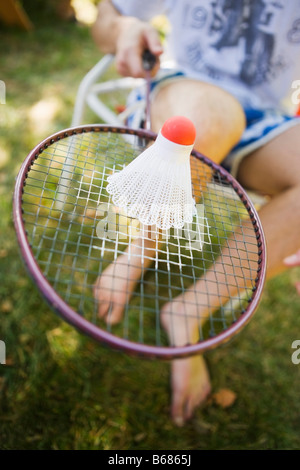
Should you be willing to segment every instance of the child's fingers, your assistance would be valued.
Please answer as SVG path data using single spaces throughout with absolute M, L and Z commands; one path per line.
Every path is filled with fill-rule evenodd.
M 146 46 L 151 52 L 153 54 L 158 57 L 163 53 L 163 47 L 160 40 L 159 36 L 157 32 L 154 28 L 150 28 L 145 30 L 144 35 Z

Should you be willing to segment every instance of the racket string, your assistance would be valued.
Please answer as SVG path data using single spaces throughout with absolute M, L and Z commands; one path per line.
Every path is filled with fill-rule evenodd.
M 130 263 L 134 257 L 130 251 L 136 234 L 135 222 L 116 210 L 105 190 L 107 177 L 111 172 L 120 170 L 140 152 L 141 141 L 136 136 L 134 144 L 129 144 L 121 137 L 113 133 L 104 133 L 100 136 L 89 133 L 70 137 L 51 146 L 35 161 L 27 177 L 23 208 L 26 225 L 35 257 L 45 276 L 66 302 L 92 322 L 127 339 L 132 339 L 141 343 L 166 344 L 166 335 L 161 327 L 160 310 L 165 303 L 172 302 L 178 295 L 182 295 L 185 320 L 194 315 L 199 325 L 199 340 L 203 341 L 239 319 L 256 283 L 259 247 L 253 225 L 244 225 L 249 218 L 247 209 L 233 188 L 220 174 L 211 180 L 211 171 L 200 162 L 194 162 L 193 166 L 194 192 L 199 205 L 203 204 L 204 212 L 190 228 L 172 233 L 161 242 L 156 239 L 156 246 L 151 256 L 147 255 L 144 244 L 141 251 L 141 278 L 131 293 Z M 112 303 L 124 306 L 118 299 L 118 284 L 125 279 L 119 275 L 120 258 L 123 254 L 127 248 L 127 262 L 123 261 L 123 267 L 127 268 L 127 284 L 122 325 L 116 327 L 98 318 L 99 300 L 94 297 L 93 290 L 96 279 L 102 275 L 107 267 L 113 263 L 112 280 L 114 284 L 109 294 Z M 211 281 L 205 279 L 205 274 L 212 265 L 219 262 L 223 268 L 215 271 L 215 293 L 211 293 Z M 209 321 L 208 334 L 202 324 L 201 307 L 205 307 Z M 193 290 L 198 303 L 183 298 L 187 289 Z M 226 258 L 224 254 L 229 238 L 233 252 Z M 204 285 L 199 292 L 196 284 L 202 277 Z M 227 290 L 228 306 L 224 305 L 224 290 Z M 151 267 L 144 268 L 145 261 L 152 261 Z M 58 211 L 56 206 L 57 200 L 62 204 Z M 236 291 L 236 298 L 232 299 L 232 290 Z M 217 281 L 222 274 L 225 281 Z M 201 305 L 201 295 L 205 300 Z

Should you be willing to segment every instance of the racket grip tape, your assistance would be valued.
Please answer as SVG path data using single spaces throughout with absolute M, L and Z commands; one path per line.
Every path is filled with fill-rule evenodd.
M 145 71 L 151 71 L 155 65 L 157 61 L 157 58 L 149 49 L 145 49 L 142 56 L 143 67 Z

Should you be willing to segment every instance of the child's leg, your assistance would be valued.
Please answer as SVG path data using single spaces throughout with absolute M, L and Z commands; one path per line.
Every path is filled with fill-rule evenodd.
M 195 146 L 197 150 L 217 163 L 221 162 L 232 148 L 239 140 L 245 128 L 245 116 L 240 104 L 229 94 L 211 85 L 191 80 L 182 80 L 169 85 L 161 89 L 156 96 L 152 108 L 152 117 L 153 129 L 157 132 L 165 120 L 174 115 L 183 115 L 191 119 L 195 124 L 197 131 Z M 203 356 L 196 356 L 185 359 L 173 360 L 171 368 L 171 384 L 172 392 L 171 415 L 176 425 L 183 425 L 186 420 L 190 418 L 197 407 L 204 402 L 211 390 L 209 374 Z M 170 343 L 180 345 L 197 341 L 197 323 L 192 319 L 184 320 L 184 326 L 180 316 L 171 317 L 170 313 L 184 309 L 184 302 L 182 298 L 178 298 L 171 304 L 165 305 L 161 313 L 162 323 L 169 336 Z M 206 188 L 197 186 L 201 180 L 201 174 L 197 176 L 197 170 L 192 163 L 192 180 L 195 175 L 194 189 L 196 197 L 201 196 L 201 192 Z M 205 173 L 209 172 L 208 168 L 204 168 Z M 204 319 L 208 312 L 203 312 Z M 196 316 L 201 312 L 196 312 Z
M 181 80 L 167 85 L 158 92 L 152 105 L 152 129 L 157 132 L 168 118 L 175 115 L 182 115 L 191 119 L 195 124 L 197 131 L 195 149 L 219 163 L 234 145 L 238 142 L 244 129 L 245 121 L 243 110 L 237 101 L 226 92 L 210 85 L 192 80 Z M 148 268 L 155 255 L 155 245 L 152 240 L 147 246 L 148 256 L 147 263 L 142 266 L 140 256 L 142 252 L 141 241 L 137 241 L 104 272 L 95 285 L 95 296 L 99 301 L 99 314 L 106 318 L 108 322 L 115 323 L 121 319 L 124 306 L 129 299 L 144 269 Z M 207 396 L 210 390 L 209 374 L 202 356 L 197 356 L 192 358 L 173 361 L 172 368 L 172 415 L 175 423 L 181 425 L 191 416 L 193 411 Z M 175 327 L 175 337 L 173 337 L 169 325 L 169 304 L 162 311 L 162 322 L 168 333 L 171 343 L 178 344 L 185 339 L 180 337 L 179 327 Z M 185 334 L 190 335 L 194 333 L 194 324 L 192 320 Z M 128 251 L 136 253 L 136 258 L 129 256 Z M 118 272 L 118 278 L 113 278 L 113 272 Z M 178 309 L 181 303 L 180 299 L 177 303 Z M 192 180 L 194 170 L 192 167 Z
M 272 140 L 272 141 L 251 154 L 242 162 L 239 173 L 242 184 L 250 189 L 273 196 L 271 200 L 260 209 L 259 213 L 265 234 L 268 250 L 267 278 L 269 278 L 285 269 L 283 262 L 284 258 L 299 249 L 300 215 L 300 174 L 299 157 L 300 139 L 299 126 L 295 126 Z M 208 312 L 195 307 L 197 301 L 200 305 L 207 305 L 208 297 L 212 309 L 218 307 L 229 296 L 233 296 L 236 290 L 243 287 L 232 278 L 230 293 L 221 288 L 224 269 L 221 263 L 213 266 L 217 276 L 212 270 L 207 272 L 196 284 L 195 289 L 187 291 L 184 296 L 179 297 L 173 302 L 164 306 L 162 313 L 162 321 L 169 334 L 171 341 L 175 344 L 184 344 L 197 330 L 197 322 L 193 317 L 201 315 L 203 319 Z M 193 357 L 182 361 L 177 360 L 172 363 L 172 379 L 173 393 L 172 412 L 175 422 L 182 423 L 191 415 L 191 403 L 197 404 L 197 392 L 194 385 L 195 377 L 191 374 Z M 194 308 L 189 309 L 187 318 L 183 318 L 188 304 L 194 304 Z M 175 330 L 171 320 L 175 313 L 178 317 Z M 210 280 L 214 280 L 210 284 L 209 292 L 204 285 Z M 231 269 L 226 269 L 227 282 L 230 275 Z M 232 240 L 229 244 L 229 249 L 235 250 Z M 198 363 L 198 374 L 204 376 Z M 223 260 L 228 250 L 224 250 L 222 254 Z M 183 392 L 181 383 L 186 384 Z M 231 257 L 231 262 L 238 258 Z M 233 270 L 239 267 L 232 265 Z M 183 328 L 183 323 L 188 326 Z M 218 294 L 216 291 L 218 285 Z
M 180 114 L 190 118 L 195 124 L 197 131 L 195 147 L 199 151 L 218 162 L 222 160 L 230 149 L 239 139 L 244 128 L 245 120 L 243 111 L 238 102 L 227 93 L 214 86 L 192 80 L 183 79 L 165 86 L 156 95 L 152 107 L 152 114 L 151 118 L 153 130 L 157 132 L 169 117 Z M 155 255 L 156 243 L 152 240 L 147 241 L 145 246 L 139 238 L 113 263 L 109 266 L 97 280 L 95 285 L 94 294 L 99 302 L 99 315 L 106 318 L 108 322 L 113 323 L 120 321 L 125 304 L 129 301 L 131 295 L 142 273 L 142 269 L 147 269 L 151 263 L 151 259 Z M 192 161 L 192 180 L 200 181 Z M 141 256 L 145 249 L 143 267 Z M 209 171 L 207 166 L 205 172 Z
M 179 346 L 194 343 L 199 339 L 199 328 L 214 311 L 235 295 L 242 292 L 248 287 L 244 277 L 250 280 L 256 277 L 257 261 L 257 255 L 253 254 L 252 261 L 245 253 L 245 240 L 243 236 L 235 233 L 234 237 L 228 241 L 227 247 L 223 250 L 221 256 L 205 274 L 204 276 L 182 294 L 172 301 L 164 306 L 161 312 L 161 321 L 168 334 L 171 345 Z M 207 397 L 211 389 L 208 372 L 202 356 L 191 357 L 191 358 L 172 361 L 172 388 L 173 392 L 171 413 L 174 421 L 177 425 L 181 425 L 190 418 L 194 411 Z M 253 244 L 249 248 L 249 252 L 253 251 Z
M 105 319 L 108 324 L 117 324 L 122 318 L 125 306 L 129 301 L 134 290 L 144 271 L 146 271 L 155 258 L 157 250 L 159 249 L 160 241 L 145 237 L 135 239 L 119 257 L 107 267 L 97 280 L 94 287 L 94 295 L 98 303 L 98 310 L 99 316 Z

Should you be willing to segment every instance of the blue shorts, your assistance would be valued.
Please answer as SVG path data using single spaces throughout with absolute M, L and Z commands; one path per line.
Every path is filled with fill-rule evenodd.
M 222 166 L 235 177 L 237 173 L 239 165 L 244 157 L 265 144 L 291 127 L 300 123 L 300 118 L 284 114 L 277 110 L 273 109 L 262 110 L 249 108 L 244 109 L 246 120 L 246 128 L 239 142 L 222 162 Z M 158 75 L 151 83 L 151 96 L 155 95 L 163 86 L 169 83 L 186 77 L 182 72 L 178 71 L 164 69 L 160 71 Z M 131 105 L 135 102 L 140 101 L 145 101 L 146 90 L 144 86 L 136 89 L 129 95 L 128 104 Z M 144 117 L 144 110 L 139 116 L 136 114 L 128 117 L 128 127 L 140 127 Z
M 288 129 L 300 123 L 300 118 L 283 114 L 279 111 L 274 109 L 264 110 L 245 108 L 244 110 L 246 118 L 246 127 L 239 142 L 231 151 L 221 164 L 227 170 L 235 177 L 236 177 L 239 166 L 243 158 L 250 154 L 250 153 L 264 145 Z

